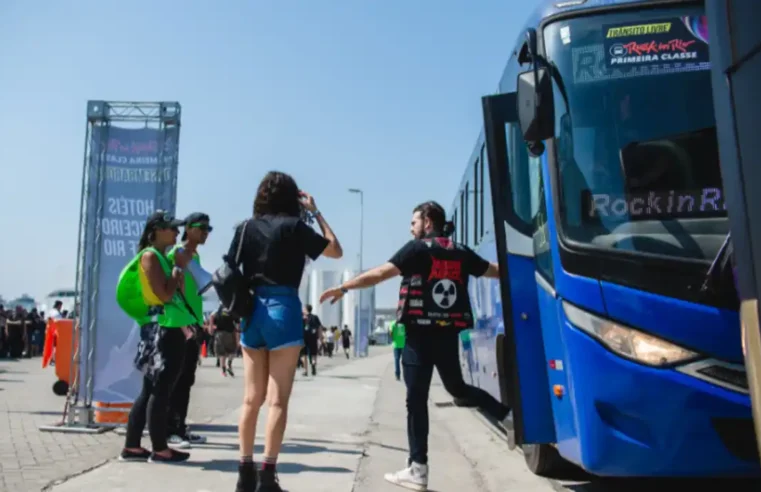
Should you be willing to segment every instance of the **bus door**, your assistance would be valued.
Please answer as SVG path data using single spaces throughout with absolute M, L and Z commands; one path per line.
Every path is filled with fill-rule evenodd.
M 500 272 L 501 303 L 504 334 L 498 336 L 497 352 L 503 398 L 513 409 L 513 419 L 515 444 L 538 444 L 555 442 L 555 430 L 549 391 L 549 383 L 538 304 L 533 246 L 533 221 L 527 213 L 521 190 L 528 192 L 528 162 L 513 158 L 518 155 L 517 146 L 525 146 L 518 125 L 517 100 L 515 92 L 482 98 L 484 128 L 489 166 L 495 234 Z
M 727 0 L 715 0 L 706 4 L 709 32 L 709 43 L 717 129 L 725 203 L 730 219 L 731 236 L 736 264 L 736 283 L 741 301 L 740 308 L 741 325 L 748 383 L 753 405 L 756 435 L 761 437 L 761 329 L 759 325 L 759 297 L 761 293 L 761 183 L 761 169 L 758 165 L 758 157 L 761 147 L 758 137 L 758 119 L 761 112 L 761 101 L 758 97 L 758 75 L 761 70 L 761 36 L 758 29 L 761 12 L 755 3 Z M 757 440 L 761 454 L 761 439 Z

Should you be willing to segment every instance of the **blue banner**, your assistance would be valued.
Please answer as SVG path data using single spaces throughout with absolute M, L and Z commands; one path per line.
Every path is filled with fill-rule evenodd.
M 91 389 L 92 401 L 112 403 L 132 403 L 141 390 L 142 375 L 134 369 L 133 363 L 139 339 L 139 327 L 117 306 L 115 293 L 116 285 L 121 269 L 138 253 L 138 243 L 147 217 L 157 208 L 175 214 L 178 139 L 179 127 L 162 130 L 153 128 L 129 129 L 107 125 L 92 127 L 90 153 L 85 183 L 83 255 L 83 278 L 81 287 L 80 362 L 79 395 L 87 400 Z

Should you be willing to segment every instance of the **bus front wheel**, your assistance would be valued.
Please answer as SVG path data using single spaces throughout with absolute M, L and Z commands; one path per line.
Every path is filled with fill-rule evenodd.
M 522 449 L 526 463 L 531 472 L 540 476 L 555 476 L 568 470 L 571 465 L 564 459 L 560 455 L 555 447 L 547 444 L 523 444 Z

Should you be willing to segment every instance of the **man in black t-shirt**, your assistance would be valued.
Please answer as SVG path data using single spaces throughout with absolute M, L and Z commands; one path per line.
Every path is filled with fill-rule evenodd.
M 456 399 L 472 402 L 500 420 L 506 420 L 510 409 L 481 389 L 464 384 L 459 361 L 459 331 L 473 325 L 467 289 L 469 276 L 498 278 L 499 266 L 482 258 L 465 245 L 455 243 L 448 239 L 454 228 L 452 222 L 446 222 L 443 208 L 435 202 L 426 202 L 413 210 L 411 232 L 414 238 L 400 249 L 388 262 L 323 293 L 320 302 L 330 299 L 334 304 L 349 290 L 370 287 L 399 275 L 403 277 L 400 293 L 400 315 L 406 329 L 406 343 L 403 351 L 404 379 L 407 388 L 408 438 L 410 445 L 408 467 L 397 472 L 385 474 L 384 478 L 391 483 L 416 490 L 426 490 L 428 481 L 428 397 L 434 366 L 438 372 L 446 390 Z
M 304 369 L 303 375 L 308 376 L 307 360 L 311 366 L 312 376 L 316 375 L 317 356 L 319 341 L 322 334 L 322 326 L 320 318 L 316 315 L 312 314 L 313 307 L 307 303 L 306 308 L 306 314 L 304 318 L 304 337 L 305 349 L 302 353 L 302 362 Z
M 349 350 L 351 345 L 351 339 L 352 335 L 350 329 L 349 331 L 348 325 L 344 325 L 344 327 L 341 333 L 341 341 L 345 354 L 346 358 L 348 359 L 350 358 L 349 354 Z

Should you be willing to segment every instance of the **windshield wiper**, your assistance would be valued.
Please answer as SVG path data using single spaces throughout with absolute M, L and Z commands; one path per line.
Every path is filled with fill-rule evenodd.
M 722 245 L 707 272 L 703 283 L 701 287 L 700 292 L 705 294 L 713 290 L 715 284 L 721 277 L 722 272 L 726 272 L 727 267 L 730 266 L 733 250 L 731 242 L 731 232 L 727 234 L 727 235 Z

